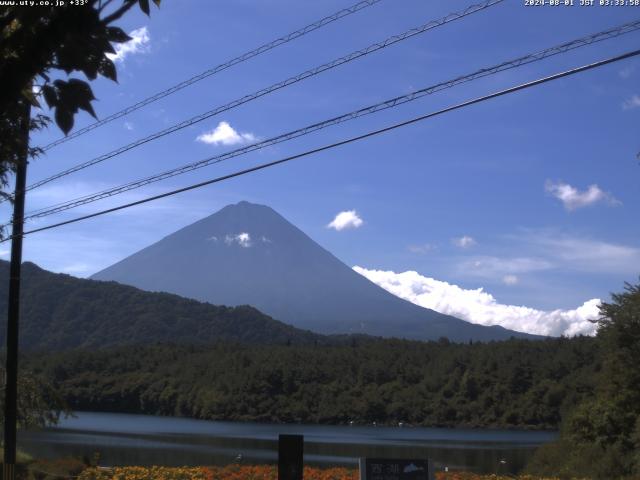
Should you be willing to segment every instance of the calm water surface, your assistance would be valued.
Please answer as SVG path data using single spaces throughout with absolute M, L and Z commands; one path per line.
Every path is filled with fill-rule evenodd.
M 63 419 L 57 427 L 19 433 L 19 448 L 37 457 L 50 458 L 73 455 L 89 455 L 99 451 L 102 465 L 223 465 L 233 462 L 240 453 L 243 463 L 275 463 L 277 459 L 277 439 L 279 433 L 302 434 L 305 438 L 305 463 L 317 465 L 356 466 L 358 457 L 431 458 L 438 468 L 462 468 L 484 473 L 516 473 L 526 464 L 536 447 L 555 438 L 556 432 L 535 432 L 500 430 L 479 430 L 406 427 L 289 425 L 206 421 L 181 418 L 107 413 L 77 412 L 75 418 Z

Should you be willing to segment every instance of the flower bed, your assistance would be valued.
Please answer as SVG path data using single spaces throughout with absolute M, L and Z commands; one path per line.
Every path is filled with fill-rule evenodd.
M 78 480 L 204 480 L 277 480 L 277 467 L 265 465 L 257 466 L 249 466 L 231 465 L 224 467 L 183 467 L 179 468 L 161 467 L 116 467 L 111 469 L 101 468 L 89 468 L 81 473 Z M 359 480 L 358 470 L 343 468 L 320 468 L 304 467 L 304 480 Z M 435 480 L 556 480 L 558 479 L 527 476 L 510 477 L 491 475 L 481 475 L 465 472 L 437 472 Z

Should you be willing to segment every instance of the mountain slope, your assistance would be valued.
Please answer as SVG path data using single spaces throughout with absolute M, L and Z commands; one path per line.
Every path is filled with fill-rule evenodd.
M 28 349 L 64 349 L 81 347 L 86 348 L 162 343 L 204 344 L 219 341 L 274 344 L 327 343 L 327 339 L 319 335 L 303 331 L 277 321 L 249 306 L 231 307 L 216 306 L 166 293 L 152 293 L 112 282 L 101 282 L 48 272 L 27 261 L 23 266 L 20 336 L 21 346 Z M 0 260 L 0 310 L 6 323 L 9 263 Z M 0 325 L 0 343 L 5 344 L 6 326 Z
M 151 291 L 164 291 L 216 304 L 233 305 L 249 304 L 284 322 L 321 333 L 362 333 L 424 340 L 445 337 L 455 341 L 505 339 L 512 336 L 532 337 L 498 327 L 486 327 L 473 324 L 417 306 L 392 295 L 352 270 L 269 207 L 242 202 L 226 207 L 214 214 L 182 229 L 96 274 L 92 278 L 99 280 L 112 280 Z

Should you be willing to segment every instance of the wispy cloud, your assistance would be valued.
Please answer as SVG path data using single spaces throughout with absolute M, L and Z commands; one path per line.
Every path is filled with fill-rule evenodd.
M 24 261 L 31 261 L 48 270 L 56 272 L 65 273 L 80 277 L 86 277 L 134 252 L 128 251 L 126 246 L 121 243 L 120 239 L 109 239 L 105 238 L 104 232 L 93 234 L 84 234 L 77 229 L 73 229 L 62 232 L 54 230 L 31 236 L 25 244 Z M 145 245 L 134 246 L 140 248 Z M 71 263 L 69 259 L 74 259 Z
M 122 63 L 128 56 L 142 53 L 146 53 L 150 51 L 150 35 L 146 26 L 134 30 L 129 33 L 131 40 L 124 43 L 115 44 L 115 54 L 107 53 L 107 57 L 113 61 Z
M 529 257 L 510 257 L 504 258 L 492 256 L 478 256 L 471 259 L 465 259 L 457 265 L 458 274 L 489 279 L 502 279 L 504 283 L 510 284 L 504 279 L 508 278 L 512 280 L 515 275 L 547 270 L 553 268 L 553 263 L 543 258 Z
M 505 285 L 509 285 L 510 286 L 515 285 L 519 282 L 519 278 L 515 275 L 505 275 L 502 280 Z
M 79 275 L 83 276 L 92 273 L 92 267 L 85 263 L 74 263 L 67 265 L 63 266 L 60 270 L 61 272 L 75 275 Z
M 555 182 L 548 180 L 545 184 L 545 190 L 554 197 L 561 201 L 567 211 L 573 211 L 577 209 L 597 204 L 602 203 L 612 206 L 620 205 L 622 203 L 614 198 L 611 194 L 600 189 L 598 185 L 594 184 L 590 185 L 586 190 L 581 191 L 567 183 L 559 182 Z
M 546 251 L 547 256 L 554 257 L 556 263 L 565 268 L 574 270 L 604 273 L 635 273 L 640 263 L 640 248 L 585 238 L 581 238 L 570 236 L 544 234 L 534 235 L 529 239 L 533 244 Z
M 627 66 L 618 72 L 620 77 L 624 79 L 626 79 L 630 78 L 635 69 L 633 66 Z
M 228 122 L 222 121 L 213 130 L 204 133 L 198 136 L 196 140 L 206 144 L 221 145 L 227 146 L 244 144 L 254 142 L 257 138 L 253 133 L 245 132 L 241 133 L 232 128 Z
M 554 229 L 528 229 L 516 234 L 503 236 L 502 240 L 508 244 L 511 251 L 517 252 L 523 255 L 514 258 L 488 257 L 465 258 L 457 264 L 456 274 L 461 275 L 467 273 L 496 280 L 508 274 L 521 275 L 525 273 L 531 273 L 554 270 L 565 272 L 586 272 L 598 274 L 614 274 L 618 276 L 637 275 L 640 258 L 640 245 L 615 243 L 574 233 L 568 233 Z
M 424 243 L 426 244 L 410 245 L 406 248 L 409 252 L 417 254 L 426 254 L 434 251 L 438 249 L 437 248 L 434 244 Z
M 501 283 L 509 285 L 508 276 L 516 276 L 518 284 L 524 278 L 533 276 L 550 275 L 560 272 L 564 274 L 572 273 L 622 276 L 637 275 L 640 262 L 640 245 L 634 245 L 615 243 L 594 238 L 545 229 L 546 230 L 525 230 L 517 234 L 504 236 L 499 244 L 501 255 L 479 255 L 449 258 L 450 273 L 458 278 L 471 278 L 484 279 L 494 284 Z
M 464 236 L 452 239 L 452 243 L 456 246 L 463 249 L 467 249 L 472 247 L 477 244 L 477 241 L 473 238 L 469 236 L 465 235 Z
M 623 102 L 622 105 L 623 110 L 627 110 L 634 109 L 640 107 L 640 96 L 636 94 L 634 94 Z
M 331 228 L 337 231 L 341 231 L 347 229 L 358 228 L 363 225 L 363 220 L 360 218 L 355 210 L 349 210 L 340 212 L 335 216 L 334 220 L 330 222 L 327 226 L 327 228 Z
M 460 318 L 480 325 L 499 325 L 513 330 L 536 334 L 555 336 L 593 335 L 597 327 L 589 320 L 598 319 L 600 299 L 590 299 L 576 309 L 544 311 L 522 306 L 518 306 L 499 303 L 493 296 L 482 289 L 464 289 L 456 285 L 423 276 L 414 271 L 398 273 L 392 271 L 370 270 L 355 265 L 354 270 L 391 293 L 417 305 Z

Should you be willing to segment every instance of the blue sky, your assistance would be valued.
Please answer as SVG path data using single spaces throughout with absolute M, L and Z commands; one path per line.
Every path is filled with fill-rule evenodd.
M 362 266 L 374 281 L 419 304 L 420 292 L 434 295 L 458 289 L 475 297 L 488 291 L 494 305 L 527 307 L 540 311 L 572 310 L 592 299 L 608 299 L 611 291 L 620 291 L 624 281 L 636 282 L 640 271 L 640 223 L 637 219 L 640 139 L 640 60 L 632 59 L 468 108 L 296 162 L 136 208 L 26 237 L 24 258 L 51 270 L 86 277 L 172 232 L 231 203 L 246 200 L 269 205 L 350 266 Z M 29 193 L 26 210 L 39 208 L 219 153 L 305 125 L 638 18 L 638 7 L 525 7 L 523 1 L 508 0 L 485 11 L 418 36 L 272 94 Z M 283 0 L 229 2 L 196 0 L 165 3 L 148 18 L 137 11 L 120 22 L 127 32 L 138 30 L 138 43 L 118 61 L 119 84 L 100 79 L 93 83 L 98 117 L 105 116 L 173 84 L 351 4 L 348 0 L 303 1 Z M 378 4 L 212 77 L 137 112 L 54 149 L 30 165 L 29 184 L 180 121 L 392 35 L 466 7 L 471 1 L 383 0 Z M 192 183 L 355 135 L 506 87 L 637 48 L 640 34 L 636 32 L 432 95 L 414 102 L 123 195 L 31 223 L 39 226 Z M 360 221 L 356 226 L 343 214 L 347 228 L 327 228 L 339 213 L 354 211 Z M 54 127 L 32 139 L 35 144 L 45 144 L 61 136 Z M 455 308 L 456 296 L 447 299 L 447 312 L 466 316 Z M 76 118 L 78 127 L 92 122 L 83 112 Z M 537 316 L 521 312 L 515 317 L 535 323 Z M 410 280 L 398 275 L 408 270 L 420 274 Z M 422 298 L 424 305 L 435 309 L 435 299 Z M 435 280 L 448 287 L 438 291 Z

